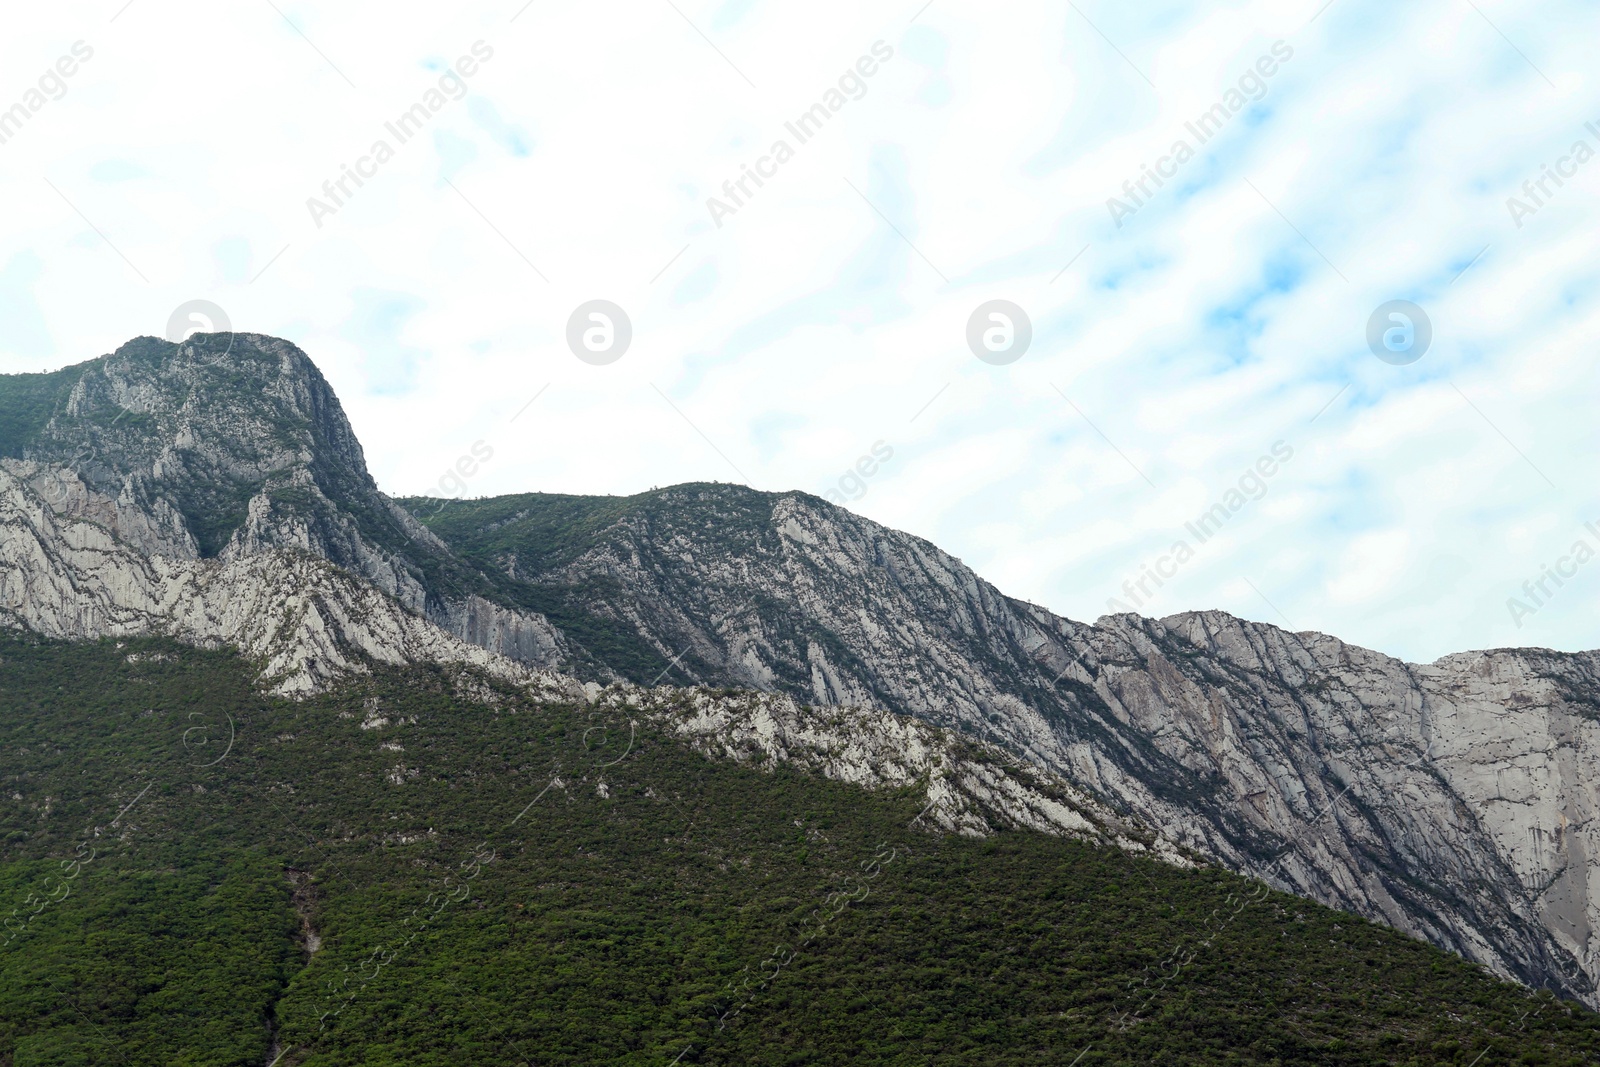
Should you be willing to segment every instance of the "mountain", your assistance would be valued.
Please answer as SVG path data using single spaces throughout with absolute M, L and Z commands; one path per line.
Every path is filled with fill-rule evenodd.
M 1527 982 L 1595 1003 L 1600 970 L 1600 821 L 1600 657 L 1534 650 L 1466 653 L 1415 666 L 1318 634 L 1293 634 L 1217 612 L 1185 613 L 1158 621 L 1125 614 L 1082 625 L 1005 596 L 944 551 L 804 494 L 765 494 L 734 486 L 690 484 L 623 499 L 528 495 L 473 501 L 402 500 L 460 555 L 504 583 L 540 589 L 570 614 L 625 623 L 656 655 L 634 671 L 684 682 L 770 689 L 818 703 L 871 703 L 990 739 L 1079 785 L 1199 853 L 1282 888 L 1383 921 Z
M 597 700 L 541 698 L 480 668 L 441 664 L 382 666 L 297 701 L 261 694 L 249 663 L 158 637 L 66 642 L 0 632 L 0 898 L 9 910 L 0 933 L 0 1061 L 22 1067 L 263 1067 L 817 1064 L 1147 1065 L 1592 1064 L 1600 1054 L 1600 1014 L 1498 981 L 1481 968 L 1392 930 L 1205 866 L 1178 866 L 1086 836 L 1061 837 L 991 825 L 993 832 L 931 833 L 923 776 L 942 759 L 956 779 L 984 763 L 979 746 L 912 719 L 874 726 L 891 713 L 835 709 L 817 719 L 767 693 L 611 688 Z M 826 765 L 872 780 L 870 789 L 813 773 Z
M 848 750 L 858 730 L 893 739 L 903 720 L 836 716 L 847 705 L 923 720 L 1006 751 L 1051 784 L 1019 798 L 968 773 L 945 825 L 969 809 L 988 826 L 1029 825 L 1050 797 L 1072 795 L 1098 833 L 1175 857 L 1193 856 L 1433 942 L 1523 983 L 1595 1005 L 1600 970 L 1596 747 L 1600 686 L 1595 655 L 1523 650 L 1466 653 L 1415 666 L 1314 633 L 1293 634 L 1215 612 L 1077 623 L 1004 595 L 937 547 L 801 493 L 769 494 L 729 485 L 686 485 L 625 498 L 525 495 L 473 501 L 391 500 L 376 489 L 339 403 L 309 359 L 286 341 L 238 333 L 220 358 L 205 337 L 182 346 L 143 338 L 106 357 L 52 374 L 0 378 L 0 606 L 10 624 L 61 639 L 163 634 L 205 647 L 234 646 L 252 661 L 263 689 L 309 699 L 381 668 L 464 662 L 555 699 L 601 699 L 602 686 L 701 685 L 755 690 L 771 697 L 763 736 L 811 737 L 803 764 L 848 780 L 894 751 L 886 740 L 855 761 L 814 754 Z

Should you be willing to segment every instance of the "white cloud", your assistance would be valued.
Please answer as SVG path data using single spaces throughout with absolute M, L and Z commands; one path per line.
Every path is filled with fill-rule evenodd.
M 496 449 L 469 491 L 627 492 L 688 479 L 748 479 L 759 488 L 823 491 L 879 439 L 896 451 L 853 507 L 935 541 L 1017 595 L 1089 619 L 1277 439 L 1297 457 L 1155 600 L 1153 611 L 1215 606 L 1279 622 L 1252 584 L 1294 621 L 1416 659 L 1494 643 L 1600 646 L 1600 614 L 1582 577 L 1517 631 L 1503 603 L 1600 512 L 1590 488 L 1597 318 L 1592 240 L 1600 163 L 1590 164 L 1517 229 L 1504 202 L 1600 120 L 1588 53 L 1600 13 L 1582 4 L 1479 3 L 1410 9 L 1357 0 L 1320 4 L 1133 5 L 1043 5 L 920 4 L 680 5 L 723 56 L 667 5 L 467 4 L 402 16 L 392 4 L 281 5 L 305 38 L 268 7 L 111 1 L 14 13 L 0 51 L 0 100 L 15 99 L 78 39 L 96 49 L 67 88 L 0 149 L 0 371 L 34 370 L 86 359 L 162 326 L 174 306 L 200 296 L 225 306 L 238 327 L 291 337 L 319 361 L 348 406 L 382 487 L 421 493 L 479 439 Z M 1294 49 L 1259 102 L 1238 115 L 1119 231 L 1105 206 L 1280 38 Z M 462 102 L 446 106 L 319 230 L 305 205 L 479 39 L 494 49 Z M 880 39 L 896 50 L 853 99 L 719 230 L 705 206 Z M 1418 301 L 1433 317 L 1435 347 L 1412 367 L 1381 365 L 1364 347 L 1367 315 L 1394 297 Z M 1034 349 L 1008 368 L 977 363 L 962 336 L 971 309 L 992 297 L 1017 301 L 1034 320 Z M 625 306 L 636 328 L 633 349 L 609 368 L 579 363 L 562 341 L 571 309 L 598 296 Z

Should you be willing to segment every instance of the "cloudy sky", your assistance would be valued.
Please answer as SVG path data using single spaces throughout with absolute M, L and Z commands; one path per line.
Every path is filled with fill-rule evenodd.
M 1455 650 L 1506 645 L 1600 647 L 1600 506 L 1593 483 L 1600 110 L 1592 54 L 1600 8 L 1565 0 L 1048 3 L 716 0 L 420 4 L 99 0 L 11 11 L 0 44 L 0 130 L 0 372 L 54 369 L 166 331 L 175 310 L 196 299 L 222 307 L 234 328 L 289 337 L 316 359 L 346 404 L 383 490 L 426 494 L 477 443 L 494 451 L 464 492 L 623 493 L 697 479 L 836 494 L 864 516 L 930 538 L 1012 594 L 1088 620 L 1116 601 L 1152 615 L 1212 607 L 1426 661 Z M 632 340 L 611 362 L 577 358 L 567 339 L 574 311 L 599 299 L 626 312 Z M 989 320 L 990 300 L 1021 308 L 1032 336 L 1017 319 Z M 605 322 L 582 318 L 580 335 L 604 349 Z

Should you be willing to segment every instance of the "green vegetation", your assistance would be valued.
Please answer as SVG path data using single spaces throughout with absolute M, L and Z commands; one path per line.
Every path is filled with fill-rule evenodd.
M 604 575 L 586 575 L 579 581 L 564 580 L 557 572 L 590 550 L 619 525 L 631 519 L 649 520 L 671 494 L 698 489 L 734 488 L 690 485 L 625 497 L 519 494 L 478 500 L 445 500 L 423 497 L 396 500 L 450 546 L 456 557 L 473 567 L 490 589 L 472 590 L 516 609 L 541 613 L 577 644 L 582 661 L 572 666 L 590 677 L 609 677 L 608 671 L 637 683 L 684 681 L 689 676 L 641 635 L 629 619 L 630 598 L 614 579 Z M 748 521 L 741 528 L 752 533 L 759 525 Z M 762 494 L 740 489 L 746 497 L 761 498 Z M 770 518 L 769 500 L 762 513 Z
M 640 684 L 736 681 L 726 664 L 704 662 L 678 616 L 649 619 L 643 631 L 673 642 L 674 660 L 635 625 L 641 613 L 652 615 L 639 590 L 626 588 L 602 568 L 572 567 L 582 556 L 604 546 L 623 559 L 637 555 L 669 594 L 663 597 L 701 629 L 712 633 L 746 615 L 760 618 L 767 635 L 787 652 L 771 665 L 776 686 L 803 699 L 810 694 L 811 668 L 804 651 L 811 641 L 827 649 L 834 662 L 855 666 L 855 658 L 830 630 L 806 622 L 793 611 L 738 584 L 724 591 L 705 589 L 681 565 L 683 551 L 705 558 L 753 559 L 781 552 L 771 518 L 778 495 L 727 484 L 689 483 L 624 497 L 522 494 L 475 500 L 444 500 L 422 497 L 397 500 L 494 587 L 489 599 L 545 615 L 577 645 L 584 660 L 573 667 L 596 678 L 619 676 Z M 740 606 L 735 616 L 717 607 L 719 593 Z
M 590 707 L 533 705 L 491 685 L 492 705 L 464 698 L 487 683 L 442 667 L 387 671 L 300 705 L 256 696 L 236 658 L 153 640 L 70 645 L 0 634 L 0 900 L 9 941 L 0 946 L 0 1064 L 247 1064 L 316 1065 L 575 1064 L 870 1064 L 1589 1064 L 1600 1058 L 1600 1016 L 1505 985 L 1465 962 L 1389 930 L 1214 870 L 1186 870 L 1023 832 L 979 840 L 935 836 L 915 828 L 919 799 L 708 760 L 654 729 Z
M 98 842 L 80 853 L 89 858 L 71 883 L 50 876 L 66 874 L 60 862 L 9 863 L 0 874 L 0 899 L 44 906 L 25 930 L 6 950 L 0 1041 L 18 1064 L 107 1064 L 136 1048 L 129 1061 L 177 1064 L 261 1064 L 265 1050 L 262 1020 L 300 963 L 292 944 L 296 919 L 280 888 L 281 864 L 257 850 L 226 848 L 209 855 L 190 848 L 167 848 L 166 866 L 158 866 L 161 849 L 145 849 L 138 864 L 125 862 L 114 846 L 98 852 Z
M 80 365 L 51 373 L 0 375 L 0 457 L 22 458 L 25 449 L 35 438 L 62 404 L 85 368 Z
M 487 560 L 508 553 L 516 553 L 519 569 L 530 574 L 544 573 L 569 563 L 591 548 L 605 531 L 660 493 L 656 492 L 624 497 L 529 493 L 474 500 L 442 500 L 426 497 L 400 498 L 396 501 L 418 516 L 445 541 Z

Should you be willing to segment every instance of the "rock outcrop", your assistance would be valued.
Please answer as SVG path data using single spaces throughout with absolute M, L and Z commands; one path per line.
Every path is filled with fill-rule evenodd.
M 573 681 L 515 662 L 449 634 L 373 585 L 307 550 L 276 548 L 212 560 L 162 550 L 183 545 L 182 530 L 164 526 L 164 514 L 149 514 L 93 492 L 66 469 L 0 459 L 0 623 L 52 637 L 73 639 L 160 634 L 203 647 L 231 646 L 259 665 L 261 687 L 279 696 L 303 696 L 378 664 L 457 662 L 489 669 L 499 676 L 556 694 L 580 692 Z
M 971 740 L 955 732 L 878 708 L 851 706 L 807 707 L 783 695 L 616 685 L 592 696 L 596 704 L 655 720 L 708 756 L 772 769 L 782 765 L 871 790 L 915 789 L 926 805 L 916 821 L 944 831 L 982 837 L 1003 829 L 1036 831 L 1146 853 L 1178 866 L 1192 866 L 1193 859 L 1163 834 L 1118 815 L 1097 798 L 995 746 Z

